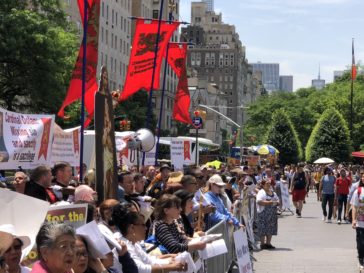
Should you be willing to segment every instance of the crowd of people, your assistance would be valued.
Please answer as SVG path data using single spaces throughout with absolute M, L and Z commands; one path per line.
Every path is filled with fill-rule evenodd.
M 335 217 L 338 224 L 351 222 L 357 233 L 357 248 L 360 265 L 363 266 L 364 250 L 364 191 L 361 190 L 364 185 L 364 172 L 360 173 L 360 168 L 345 168 L 341 165 L 335 166 L 314 166 L 303 164 L 282 167 L 263 165 L 255 167 L 248 166 L 232 167 L 221 164 L 220 168 L 190 166 L 183 171 L 174 171 L 169 165 L 155 166 L 147 166 L 139 170 L 135 167 L 120 171 L 118 175 L 118 186 L 116 199 L 98 200 L 94 170 L 87 171 L 85 165 L 83 179 L 73 175 L 73 169 L 67 162 L 60 162 L 53 167 L 39 166 L 29 174 L 21 170 L 14 173 L 14 180 L 0 185 L 5 190 L 10 190 L 49 202 L 53 206 L 73 204 L 87 204 L 88 209 L 87 222 L 96 221 L 99 230 L 109 244 L 110 252 L 103 258 L 96 258 L 92 256 L 86 240 L 70 225 L 63 223 L 44 223 L 38 232 L 36 243 L 39 260 L 29 268 L 21 265 L 22 250 L 31 244 L 27 234 L 15 234 L 13 226 L 7 225 L 0 225 L 0 272 L 18 273 L 39 272 L 65 273 L 73 271 L 77 273 L 91 272 L 104 273 L 132 272 L 159 273 L 187 270 L 187 264 L 175 258 L 178 254 L 207 248 L 206 242 L 192 239 L 204 235 L 206 231 L 223 221 L 234 229 L 245 228 L 244 218 L 235 212 L 245 195 L 255 199 L 254 231 L 260 241 L 260 249 L 276 249 L 272 242 L 272 237 L 278 234 L 278 216 L 282 210 L 281 184 L 286 185 L 292 195 L 297 217 L 302 218 L 305 200 L 309 193 L 317 192 L 317 201 L 322 202 L 323 220 L 330 224 Z M 116 247 L 107 240 L 111 237 L 118 242 Z

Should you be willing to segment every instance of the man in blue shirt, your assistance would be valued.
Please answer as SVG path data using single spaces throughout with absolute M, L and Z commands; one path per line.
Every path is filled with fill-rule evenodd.
M 227 222 L 227 223 L 236 227 L 245 227 L 239 222 L 240 221 L 231 215 L 231 214 L 224 205 L 220 195 L 224 189 L 225 184 L 222 179 L 219 175 L 215 174 L 208 180 L 209 186 L 209 190 L 204 196 L 207 202 L 215 206 L 216 210 L 208 215 L 207 219 L 206 228 L 208 229 L 219 223 L 222 220 Z

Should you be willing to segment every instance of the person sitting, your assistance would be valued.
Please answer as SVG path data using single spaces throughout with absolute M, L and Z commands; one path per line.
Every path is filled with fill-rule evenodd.
M 111 251 L 107 254 L 105 259 L 92 258 L 89 254 L 88 246 L 86 240 L 80 235 L 76 235 L 75 254 L 75 260 L 73 265 L 73 269 L 74 273 L 104 273 L 108 272 L 113 273 L 112 267 L 114 263 L 113 256 L 113 252 Z M 120 241 L 121 248 L 118 252 L 118 257 L 119 261 L 122 266 L 122 271 L 117 271 L 124 273 L 137 273 L 138 270 L 134 261 L 130 256 L 127 250 L 126 244 Z
M 179 190 L 174 193 L 181 201 L 181 211 L 180 216 L 182 217 L 178 220 L 182 227 L 185 234 L 189 237 L 194 237 L 194 230 L 188 217 L 191 213 L 193 210 L 193 202 L 194 194 L 189 192 L 185 190 Z
M 139 242 L 144 240 L 146 233 L 146 227 L 144 223 L 144 219 L 141 215 L 134 211 L 127 209 L 121 205 L 118 205 L 113 208 L 112 217 L 116 225 L 120 230 L 125 239 L 124 239 L 127 245 L 130 254 L 137 266 L 139 273 L 161 273 L 175 271 L 184 271 L 186 268 L 184 264 L 178 262 L 174 262 L 169 258 L 175 256 L 164 256 L 165 259 L 159 259 L 149 255 L 143 250 Z
M 33 266 L 31 273 L 71 273 L 75 254 L 75 243 L 76 239 L 75 235 L 75 231 L 72 226 L 66 224 L 52 223 L 44 223 L 40 229 L 36 237 L 36 242 L 39 259 Z
M 27 236 L 18 236 L 15 234 L 15 230 L 14 226 L 10 224 L 8 224 L 0 226 L 0 231 L 9 233 L 13 236 L 13 240 L 12 244 L 6 251 L 3 256 L 5 258 L 5 262 L 8 266 L 8 273 L 29 273 L 30 269 L 24 266 L 20 265 L 22 254 L 22 250 L 28 246 L 29 246 L 31 242 L 29 237 Z
M 205 199 L 211 204 L 215 205 L 216 210 L 208 215 L 207 216 L 205 229 L 209 229 L 217 224 L 221 221 L 226 221 L 227 223 L 236 227 L 243 227 L 239 220 L 232 216 L 232 215 L 226 208 L 222 200 L 219 195 L 221 194 L 224 189 L 225 184 L 222 179 L 219 175 L 215 174 L 216 175 L 211 176 L 208 182 L 209 191 L 205 195 Z
M 147 189 L 147 195 L 148 195 L 153 198 L 158 199 L 164 192 L 170 175 L 171 169 L 167 164 L 165 164 L 160 167 L 160 174 L 156 175 L 154 180 L 150 183 Z
M 160 197 L 155 206 L 155 220 L 151 227 L 151 233 L 155 235 L 157 239 L 158 243 L 165 247 L 169 253 L 178 253 L 186 251 L 197 250 L 202 250 L 206 247 L 206 243 L 202 242 L 189 242 L 188 238 L 182 232 L 179 228 L 176 220 L 180 218 L 181 200 L 177 196 L 169 194 L 165 194 Z
M 86 202 L 95 205 L 97 200 L 97 192 L 95 191 L 90 187 L 86 185 L 79 185 L 75 190 L 75 202 L 85 201 Z

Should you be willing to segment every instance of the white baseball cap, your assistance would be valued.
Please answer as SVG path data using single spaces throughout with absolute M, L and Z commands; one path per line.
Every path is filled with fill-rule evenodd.
M 12 235 L 14 237 L 12 238 L 19 239 L 22 243 L 22 250 L 31 244 L 31 241 L 29 237 L 27 236 L 18 236 L 15 232 L 15 227 L 11 224 L 5 224 L 0 226 L 0 231 L 8 233 Z
M 208 181 L 210 184 L 214 184 L 220 186 L 225 186 L 225 184 L 220 176 L 221 175 L 215 174 L 213 175 L 212 175 Z

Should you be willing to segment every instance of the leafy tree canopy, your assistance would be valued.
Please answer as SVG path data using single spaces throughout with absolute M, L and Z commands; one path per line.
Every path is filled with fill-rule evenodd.
M 1 0 L 0 5 L 0 97 L 0 105 L 12 111 L 53 113 L 57 112 L 64 98 L 69 83 L 79 44 L 74 28 L 67 20 L 58 0 L 35 0 L 31 1 L 15 0 Z
M 275 110 L 281 109 L 285 110 L 296 130 L 299 138 L 303 145 L 305 147 L 313 129 L 321 115 L 327 108 L 333 108 L 339 111 L 347 123 L 350 119 L 350 92 L 351 86 L 350 73 L 346 73 L 332 84 L 328 84 L 323 90 L 317 90 L 313 88 L 304 88 L 292 93 L 282 92 L 276 92 L 261 97 L 254 103 L 250 105 L 247 114 L 249 118 L 247 123 L 244 127 L 244 146 L 260 144 L 264 143 L 265 137 L 272 120 L 272 115 Z M 360 145 L 364 143 L 364 134 L 362 133 L 364 128 L 364 75 L 359 73 L 354 84 L 354 126 L 352 134 L 353 145 L 354 149 L 359 149 Z
M 302 160 L 303 154 L 300 140 L 299 140 L 296 132 L 288 116 L 284 110 L 276 110 L 273 114 L 272 118 L 272 122 L 270 127 L 267 132 L 265 143 L 272 145 L 280 151 L 279 156 L 279 163 L 283 165 L 294 163 L 297 163 Z
M 347 124 L 340 113 L 336 109 L 330 108 L 323 113 L 318 122 L 314 128 L 310 137 L 307 144 L 306 151 L 306 161 L 312 162 L 317 159 L 323 157 L 328 157 L 333 159 L 337 162 L 341 162 L 348 161 L 350 155 L 351 149 L 349 133 L 348 129 Z

